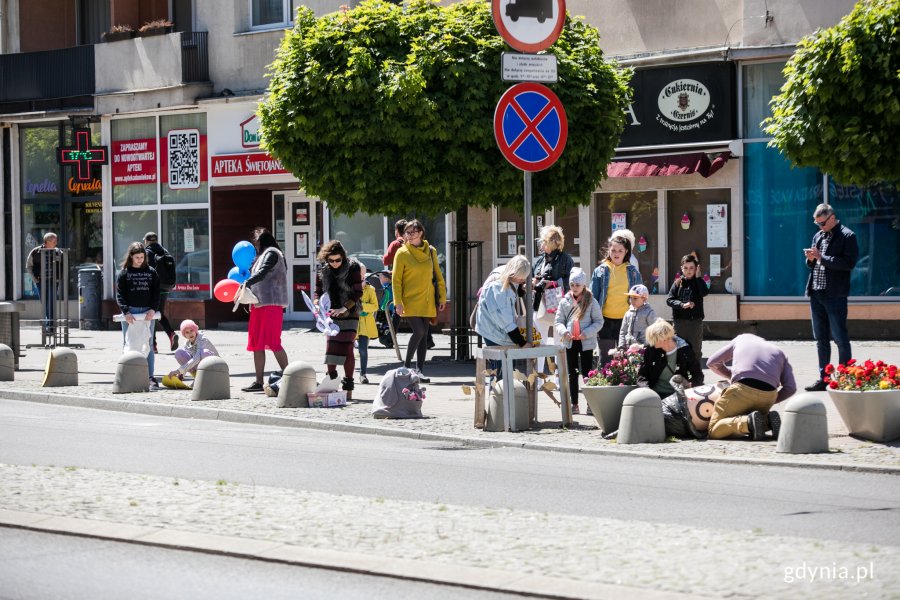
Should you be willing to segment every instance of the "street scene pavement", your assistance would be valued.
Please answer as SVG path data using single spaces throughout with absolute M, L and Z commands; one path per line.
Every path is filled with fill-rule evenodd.
M 275 398 L 239 391 L 254 379 L 244 331 L 222 328 L 208 333 L 231 368 L 231 400 L 191 402 L 190 392 L 169 390 L 123 395 L 110 393 L 122 341 L 121 331 L 73 331 L 69 341 L 80 344 L 78 387 L 41 388 L 49 349 L 25 348 L 15 382 L 0 383 L 0 425 L 6 441 L 0 447 L 0 525 L 52 533 L 57 532 L 311 567 L 320 567 L 403 580 L 396 586 L 373 586 L 373 597 L 417 597 L 408 580 L 549 597 L 586 598 L 761 597 L 808 598 L 895 597 L 900 585 L 897 512 L 900 493 L 900 447 L 896 444 L 874 444 L 850 438 L 827 398 L 831 453 L 816 455 L 777 455 L 774 441 L 684 441 L 626 446 L 602 438 L 592 416 L 576 414 L 573 426 L 561 428 L 559 408 L 546 396 L 541 397 L 536 427 L 520 433 L 492 433 L 473 428 L 474 398 L 463 389 L 474 381 L 474 362 L 451 362 L 447 336 L 438 335 L 425 370 L 431 378 L 421 420 L 374 420 L 370 412 L 381 375 L 398 364 L 393 350 L 370 346 L 369 386 L 358 384 L 348 407 L 328 409 L 277 408 Z M 323 374 L 324 337 L 302 324 L 289 324 L 282 338 L 290 360 L 304 360 Z M 791 359 L 801 387 L 815 379 L 815 348 L 811 342 L 779 342 Z M 897 361 L 899 343 L 857 342 L 853 355 Z M 176 366 L 171 351 L 157 354 L 157 376 Z M 305 597 L 355 597 L 355 585 L 328 595 L 313 587 Z M 13 578 L 19 591 L 33 585 L 26 567 Z M 38 328 L 22 330 L 22 345 L 40 342 Z M 708 355 L 723 343 L 709 340 L 704 347 Z M 32 538 L 13 538 L 27 548 Z

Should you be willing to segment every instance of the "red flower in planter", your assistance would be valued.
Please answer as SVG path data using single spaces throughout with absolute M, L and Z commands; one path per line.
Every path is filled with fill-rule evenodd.
M 882 361 L 865 360 L 860 366 L 855 359 L 851 359 L 845 364 L 840 364 L 835 367 L 828 365 L 825 370 L 828 375 L 823 380 L 829 389 L 851 391 L 883 390 L 900 389 L 900 379 L 897 366 L 888 364 Z

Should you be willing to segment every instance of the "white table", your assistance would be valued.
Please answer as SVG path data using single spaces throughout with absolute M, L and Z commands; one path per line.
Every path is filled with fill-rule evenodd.
M 565 426 L 572 422 L 571 404 L 568 386 L 568 377 L 565 350 L 554 345 L 540 345 L 540 346 L 520 348 L 516 346 L 487 346 L 476 349 L 476 388 L 475 427 L 484 428 L 484 374 L 487 360 L 501 360 L 503 376 L 508 381 L 513 381 L 513 360 L 527 360 L 526 377 L 535 370 L 535 358 L 554 358 L 557 362 L 562 422 Z M 503 385 L 504 417 L 504 431 L 514 431 L 515 417 L 514 385 Z M 532 422 L 537 419 L 537 387 L 532 385 L 528 392 L 530 410 L 534 413 L 529 417 Z

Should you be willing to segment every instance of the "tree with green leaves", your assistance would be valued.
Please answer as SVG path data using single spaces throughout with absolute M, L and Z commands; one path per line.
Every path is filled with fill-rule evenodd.
M 900 182 L 900 162 L 896 153 L 900 136 L 900 0 L 860 0 L 851 13 L 831 28 L 819 30 L 803 39 L 784 69 L 786 83 L 771 103 L 774 115 L 764 122 L 766 132 L 774 137 L 770 144 L 778 149 L 797 166 L 811 166 L 820 168 L 841 183 L 864 186 L 880 181 Z
M 500 80 L 501 53 L 509 50 L 494 28 L 488 1 L 469 0 L 442 7 L 433 0 L 409 0 L 401 6 L 381 0 L 367 0 L 354 8 L 317 18 L 309 8 L 301 7 L 270 68 L 270 86 L 259 113 L 263 142 L 267 150 L 298 178 L 306 193 L 326 200 L 331 208 L 344 213 L 406 214 L 411 209 L 434 215 L 472 206 L 487 208 L 493 205 L 522 206 L 522 173 L 504 160 L 493 138 L 493 115 L 498 100 L 509 85 Z M 604 176 L 624 126 L 624 110 L 630 98 L 629 71 L 619 71 L 602 57 L 597 29 L 568 16 L 560 39 L 548 50 L 559 60 L 559 83 L 550 85 L 566 109 L 570 134 L 560 161 L 533 177 L 534 210 L 585 204 Z

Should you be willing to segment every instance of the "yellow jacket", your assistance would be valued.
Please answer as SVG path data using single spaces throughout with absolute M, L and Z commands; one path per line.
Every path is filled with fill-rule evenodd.
M 375 320 L 375 313 L 378 309 L 377 297 L 374 288 L 370 285 L 364 285 L 361 300 L 361 313 L 366 313 L 364 316 L 361 314 L 358 327 L 358 336 L 364 336 L 373 339 L 378 339 L 378 333 Z
M 435 317 L 437 313 L 434 288 L 432 282 L 434 276 L 438 286 L 438 299 L 440 303 L 446 303 L 446 286 L 437 261 L 437 254 L 426 240 L 421 247 L 416 247 L 407 242 L 397 252 L 394 259 L 392 281 L 395 303 L 403 306 L 403 316 L 416 317 Z

